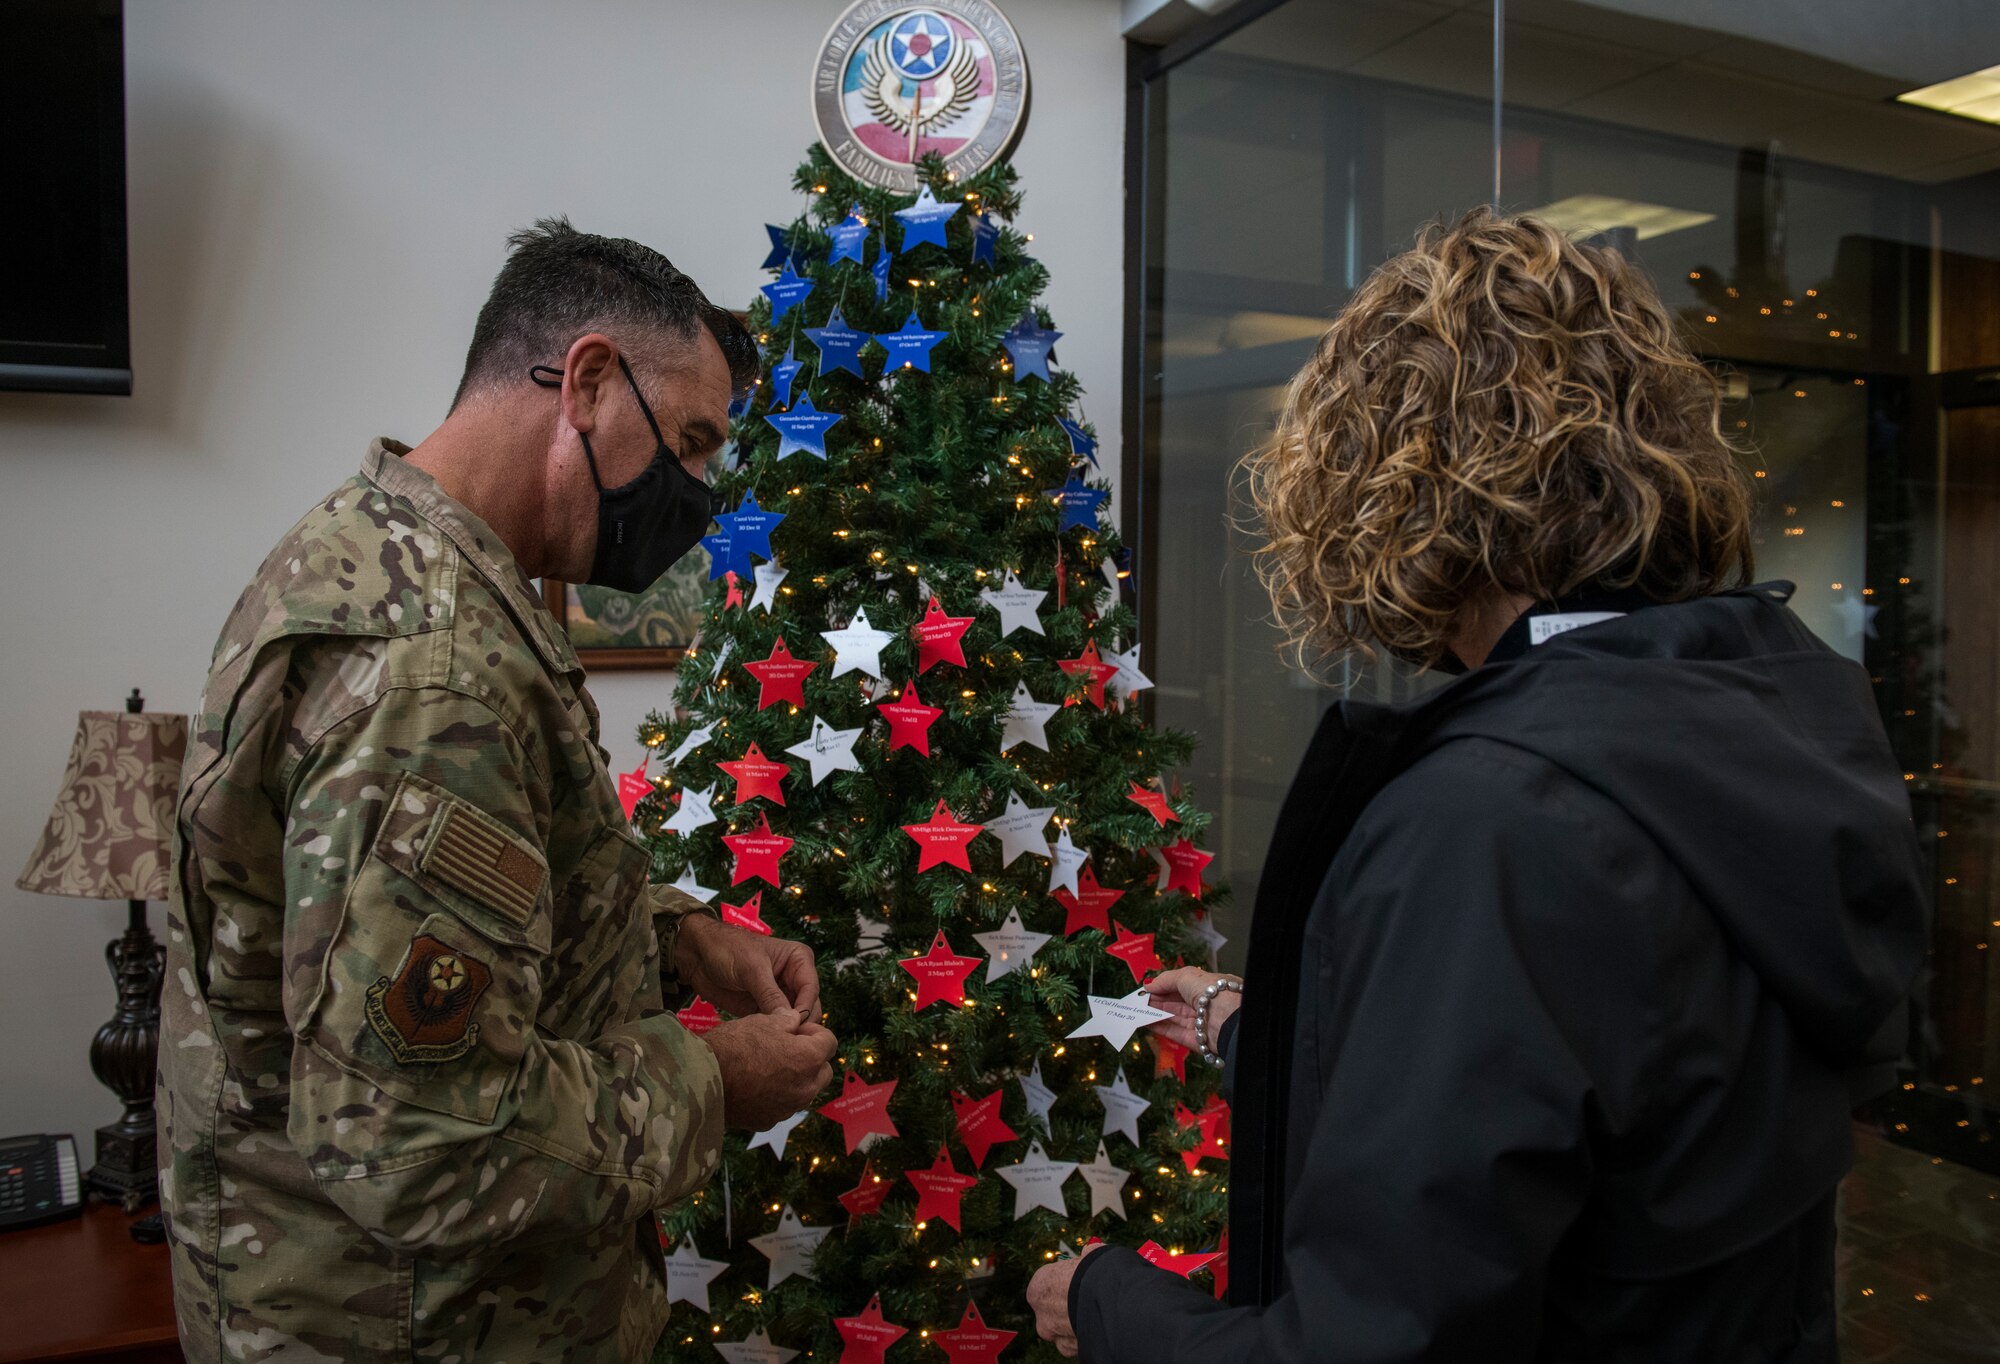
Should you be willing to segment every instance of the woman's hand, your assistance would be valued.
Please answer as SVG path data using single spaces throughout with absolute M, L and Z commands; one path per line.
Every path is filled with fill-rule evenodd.
M 1150 995 L 1152 1006 L 1172 1014 L 1170 1019 L 1153 1023 L 1149 1027 L 1190 1051 L 1200 1051 L 1194 1032 L 1196 1002 L 1207 988 L 1224 976 L 1190 967 L 1182 967 L 1166 971 L 1146 981 L 1143 987 Z M 1212 1048 L 1218 1046 L 1222 1023 L 1238 1008 L 1242 996 L 1234 991 L 1220 991 L 1210 1002 L 1204 1031 Z
M 1079 1255 L 1057 1259 L 1038 1270 L 1031 1280 L 1027 1290 L 1027 1300 L 1036 1317 L 1037 1332 L 1043 1339 L 1052 1342 L 1063 1356 L 1074 1358 L 1079 1350 L 1068 1308 L 1070 1284 L 1079 1263 L 1088 1255 L 1104 1247 L 1100 1244 L 1092 1244 L 1085 1247 Z

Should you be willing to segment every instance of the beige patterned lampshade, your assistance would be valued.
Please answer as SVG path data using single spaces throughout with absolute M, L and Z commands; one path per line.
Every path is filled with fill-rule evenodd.
M 41 837 L 17 885 L 28 891 L 109 900 L 157 900 L 166 897 L 175 805 L 188 736 L 186 716 L 165 713 L 85 711 L 80 716 L 64 782 Z

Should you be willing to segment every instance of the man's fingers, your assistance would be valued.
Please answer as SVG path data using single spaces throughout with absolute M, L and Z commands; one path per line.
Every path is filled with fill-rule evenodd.
M 812 1017 L 818 1018 L 820 999 L 820 985 L 811 951 L 802 944 L 790 943 L 788 951 L 779 965 L 778 974 L 793 1006 L 809 1012 Z

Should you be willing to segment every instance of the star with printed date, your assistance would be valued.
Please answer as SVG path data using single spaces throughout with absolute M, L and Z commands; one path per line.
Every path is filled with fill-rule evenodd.
M 877 708 L 890 724 L 889 752 L 907 746 L 915 749 L 924 757 L 930 757 L 929 731 L 931 724 L 943 714 L 943 709 L 923 703 L 917 691 L 916 681 L 911 679 L 893 703 L 884 700 Z
M 940 1002 L 962 1007 L 966 1002 L 964 988 L 967 977 L 981 964 L 982 958 L 957 956 L 950 946 L 943 931 L 939 929 L 927 953 L 917 957 L 902 959 L 899 964 L 916 981 L 917 993 L 914 1010 L 919 1012 L 930 1004 Z
M 967 664 L 962 649 L 961 638 L 973 622 L 971 617 L 957 618 L 946 615 L 937 598 L 933 596 L 923 619 L 912 626 L 910 632 L 917 642 L 919 650 L 918 675 L 922 674 L 936 664 L 941 662 L 963 667 Z
M 845 1075 L 841 1096 L 818 1108 L 819 1114 L 842 1125 L 848 1154 L 857 1150 L 863 1138 L 872 1135 L 895 1137 L 899 1134 L 887 1111 L 888 1103 L 898 1084 L 896 1080 L 874 1083 L 866 1082 L 857 1074 L 850 1072 Z
M 732 776 L 736 781 L 735 802 L 740 805 L 761 795 L 781 806 L 787 804 L 780 785 L 791 771 L 791 765 L 767 759 L 759 746 L 752 740 L 740 759 L 718 763 L 716 767 Z
M 907 1333 L 907 1328 L 883 1320 L 879 1294 L 870 1299 L 863 1311 L 854 1317 L 834 1319 L 834 1324 L 844 1343 L 838 1364 L 883 1364 L 886 1349 Z
M 1135 984 L 1143 984 L 1147 974 L 1161 969 L 1163 965 L 1155 950 L 1155 935 L 1151 933 L 1135 933 L 1121 923 L 1115 923 L 1116 941 L 1105 948 L 1107 954 L 1123 961 L 1131 971 Z
M 1001 1352 L 1016 1336 L 1016 1332 L 988 1327 L 981 1317 L 976 1303 L 968 1301 L 960 1325 L 950 1330 L 936 1330 L 931 1333 L 930 1340 L 945 1350 L 950 1364 L 998 1364 Z
M 765 660 L 745 662 L 742 667 L 760 681 L 759 711 L 780 703 L 804 706 L 802 685 L 806 676 L 820 665 L 815 661 L 795 658 L 782 634 L 775 643 L 769 656 Z
M 1112 933 L 1108 914 L 1110 907 L 1123 897 L 1124 891 L 1106 888 L 1100 885 L 1088 864 L 1078 872 L 1078 891 L 1073 894 L 1064 887 L 1053 892 L 1053 897 L 1068 911 L 1064 932 L 1066 937 L 1087 928 L 1094 928 L 1108 936 Z
M 1116 666 L 1104 662 L 1095 641 L 1088 641 L 1077 659 L 1058 660 L 1059 667 L 1070 676 L 1084 676 L 1087 680 L 1087 698 L 1097 709 L 1104 710 L 1106 706 L 1104 690 L 1106 682 L 1118 672 Z M 1077 698 L 1069 697 L 1064 704 L 1075 704 Z
M 1162 849 L 1160 854 L 1166 862 L 1169 872 L 1163 891 L 1184 890 L 1198 901 L 1202 894 L 1202 871 L 1214 858 L 1214 854 L 1196 847 L 1184 836 L 1174 844 Z
M 1004 1088 L 976 1100 L 955 1091 L 951 1096 L 958 1134 L 972 1158 L 976 1169 L 982 1167 L 993 1146 L 1014 1139 L 1017 1135 L 1004 1121 L 1000 1112 Z
M 937 1159 L 931 1168 L 905 1171 L 905 1177 L 918 1190 L 919 1200 L 912 1219 L 920 1223 L 934 1217 L 942 1220 L 955 1230 L 962 1230 L 960 1202 L 964 1192 L 979 1183 L 977 1177 L 957 1172 L 946 1146 L 940 1144 Z
M 723 922 L 764 936 L 770 936 L 773 929 L 761 918 L 761 891 L 753 893 L 742 905 L 732 905 L 725 902 L 720 909 Z
M 1147 787 L 1135 780 L 1126 798 L 1136 804 L 1155 818 L 1159 826 L 1163 827 L 1168 821 L 1179 822 L 1179 817 L 1168 804 L 1165 793 L 1157 789 Z
M 773 833 L 766 815 L 760 812 L 758 829 L 750 832 L 727 835 L 722 840 L 735 855 L 731 885 L 756 877 L 775 887 L 782 887 L 780 863 L 783 856 L 793 845 L 794 839 Z
M 872 1170 L 872 1163 L 866 1163 L 855 1188 L 837 1196 L 839 1202 L 849 1212 L 851 1230 L 862 1218 L 878 1214 L 893 1186 L 892 1181 L 886 1180 Z
M 922 872 L 939 865 L 950 865 L 970 872 L 968 847 L 970 840 L 985 831 L 983 824 L 962 824 L 941 798 L 928 822 L 901 826 L 918 845 L 921 853 L 917 871 Z

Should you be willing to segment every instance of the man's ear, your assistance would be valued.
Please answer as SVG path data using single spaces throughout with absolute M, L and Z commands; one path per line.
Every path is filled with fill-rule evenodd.
M 615 344 L 602 334 L 593 332 L 578 338 L 566 352 L 561 399 L 563 417 L 572 428 L 586 434 L 595 430 L 597 413 L 610 396 L 613 386 L 621 381 L 617 362 L 618 352 Z

